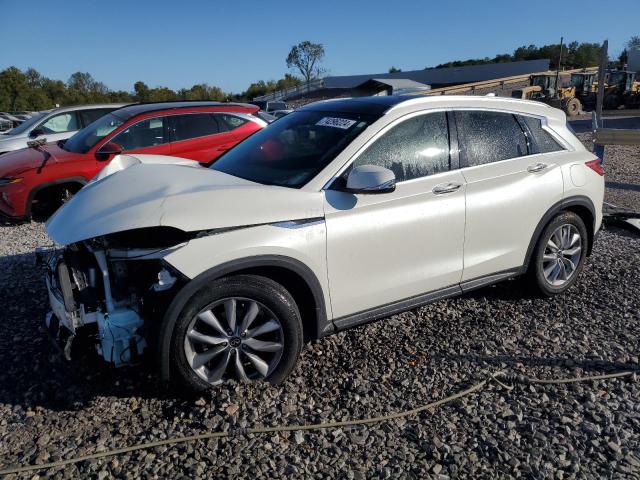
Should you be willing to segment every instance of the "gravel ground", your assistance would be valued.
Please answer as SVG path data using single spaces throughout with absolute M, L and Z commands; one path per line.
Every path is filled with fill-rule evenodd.
M 4 327 L 0 332 L 0 466 L 50 461 L 157 439 L 238 427 L 302 423 L 373 416 L 415 407 L 460 390 L 501 369 L 547 378 L 608 372 L 623 368 L 638 368 L 640 312 L 640 236 L 614 227 L 602 232 L 580 282 L 564 296 L 549 300 L 530 297 L 517 280 L 423 307 L 307 345 L 290 379 L 280 387 L 236 384 L 222 387 L 199 399 L 175 399 L 160 390 L 149 368 L 109 369 L 90 355 L 74 366 L 63 362 L 48 342 L 41 322 L 47 309 L 41 272 L 33 266 L 33 248 L 49 243 L 41 225 L 34 223 L 15 227 L 0 227 L 0 317 Z M 495 385 L 456 402 L 411 418 L 360 428 L 241 437 L 157 448 L 37 473 L 56 478 L 179 478 L 183 477 L 400 478 L 640 478 L 640 384 L 634 379 L 554 387 L 517 384 L 511 393 Z M 615 148 L 608 152 L 608 182 L 638 184 L 638 152 Z M 619 200 L 640 209 L 636 190 Z M 608 189 L 607 196 L 615 200 L 621 189 Z

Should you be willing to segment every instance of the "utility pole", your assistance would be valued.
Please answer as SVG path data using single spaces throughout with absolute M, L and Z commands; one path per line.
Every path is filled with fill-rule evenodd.
M 562 58 L 563 48 L 563 37 L 561 37 L 560 44 L 559 56 L 558 61 L 556 76 L 556 92 L 558 92 L 560 87 L 560 79 L 559 81 Z
M 602 127 L 602 113 L 605 85 L 605 73 L 608 61 L 608 40 L 605 40 L 601 48 L 599 69 L 598 74 L 598 87 L 596 101 L 596 119 L 598 127 Z
M 605 72 L 608 60 L 608 40 L 605 40 L 601 48 L 599 69 L 598 74 L 598 87 L 596 101 L 596 111 L 593 119 L 594 135 L 594 153 L 604 161 L 604 155 L 605 149 L 603 144 L 600 144 L 595 141 L 596 136 L 595 131 L 603 127 L 602 114 L 603 103 L 605 87 Z

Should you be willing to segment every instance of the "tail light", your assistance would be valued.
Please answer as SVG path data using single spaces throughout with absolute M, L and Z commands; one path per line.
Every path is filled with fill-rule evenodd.
M 603 176 L 605 175 L 605 171 L 603 167 L 603 164 L 602 159 L 598 158 L 596 159 L 591 161 L 585 162 L 585 165 L 597 173 L 598 175 Z

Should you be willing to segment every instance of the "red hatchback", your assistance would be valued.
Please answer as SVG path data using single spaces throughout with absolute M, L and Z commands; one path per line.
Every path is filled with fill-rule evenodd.
M 207 165 L 242 140 L 268 124 L 253 114 L 258 113 L 258 107 L 251 105 L 210 102 L 166 102 L 168 103 L 138 104 L 117 109 L 94 122 L 67 140 L 56 143 L 35 146 L 2 155 L 0 159 L 0 214 L 16 219 L 27 219 L 32 216 L 45 217 L 52 213 L 67 198 L 72 195 L 95 176 L 115 155 L 122 153 L 138 153 L 175 156 L 195 160 Z

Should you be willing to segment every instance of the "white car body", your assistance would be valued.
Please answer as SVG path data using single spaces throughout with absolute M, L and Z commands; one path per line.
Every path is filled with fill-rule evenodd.
M 383 113 L 301 188 L 264 185 L 210 169 L 168 164 L 166 157 L 153 164 L 152 156 L 136 156 L 118 161 L 56 213 L 47 224 L 48 233 L 58 244 L 67 245 L 131 230 L 167 226 L 186 232 L 202 232 L 176 245 L 149 253 L 184 276 L 188 285 L 252 267 L 290 268 L 313 292 L 314 308 L 302 314 L 307 336 L 314 338 L 441 298 L 524 273 L 538 235 L 554 213 L 569 208 L 584 213 L 591 238 L 601 226 L 604 179 L 584 164 L 596 159 L 567 128 L 565 113 L 541 103 L 503 98 L 460 96 L 436 96 L 381 100 L 357 99 L 352 102 L 374 102 Z M 436 112 L 454 112 L 458 110 L 500 112 L 539 119 L 544 130 L 559 146 L 559 151 L 525 155 L 481 165 L 458 168 L 397 183 L 393 192 L 381 194 L 351 193 L 330 188 L 335 179 L 385 133 L 411 118 Z M 307 108 L 330 111 L 340 102 L 328 101 Z
M 77 113 L 86 110 L 104 110 L 104 114 L 126 105 L 126 103 L 119 103 L 117 104 L 100 104 L 64 107 L 54 109 L 41 112 L 36 112 L 33 117 L 26 120 L 19 126 L 3 134 L 0 134 L 0 154 L 28 147 L 28 142 L 36 140 L 43 140 L 49 143 L 68 139 L 86 125 Z M 48 122 L 55 121 L 55 118 L 66 114 L 75 116 L 75 127 L 65 131 L 34 134 L 34 130 L 38 129 Z

